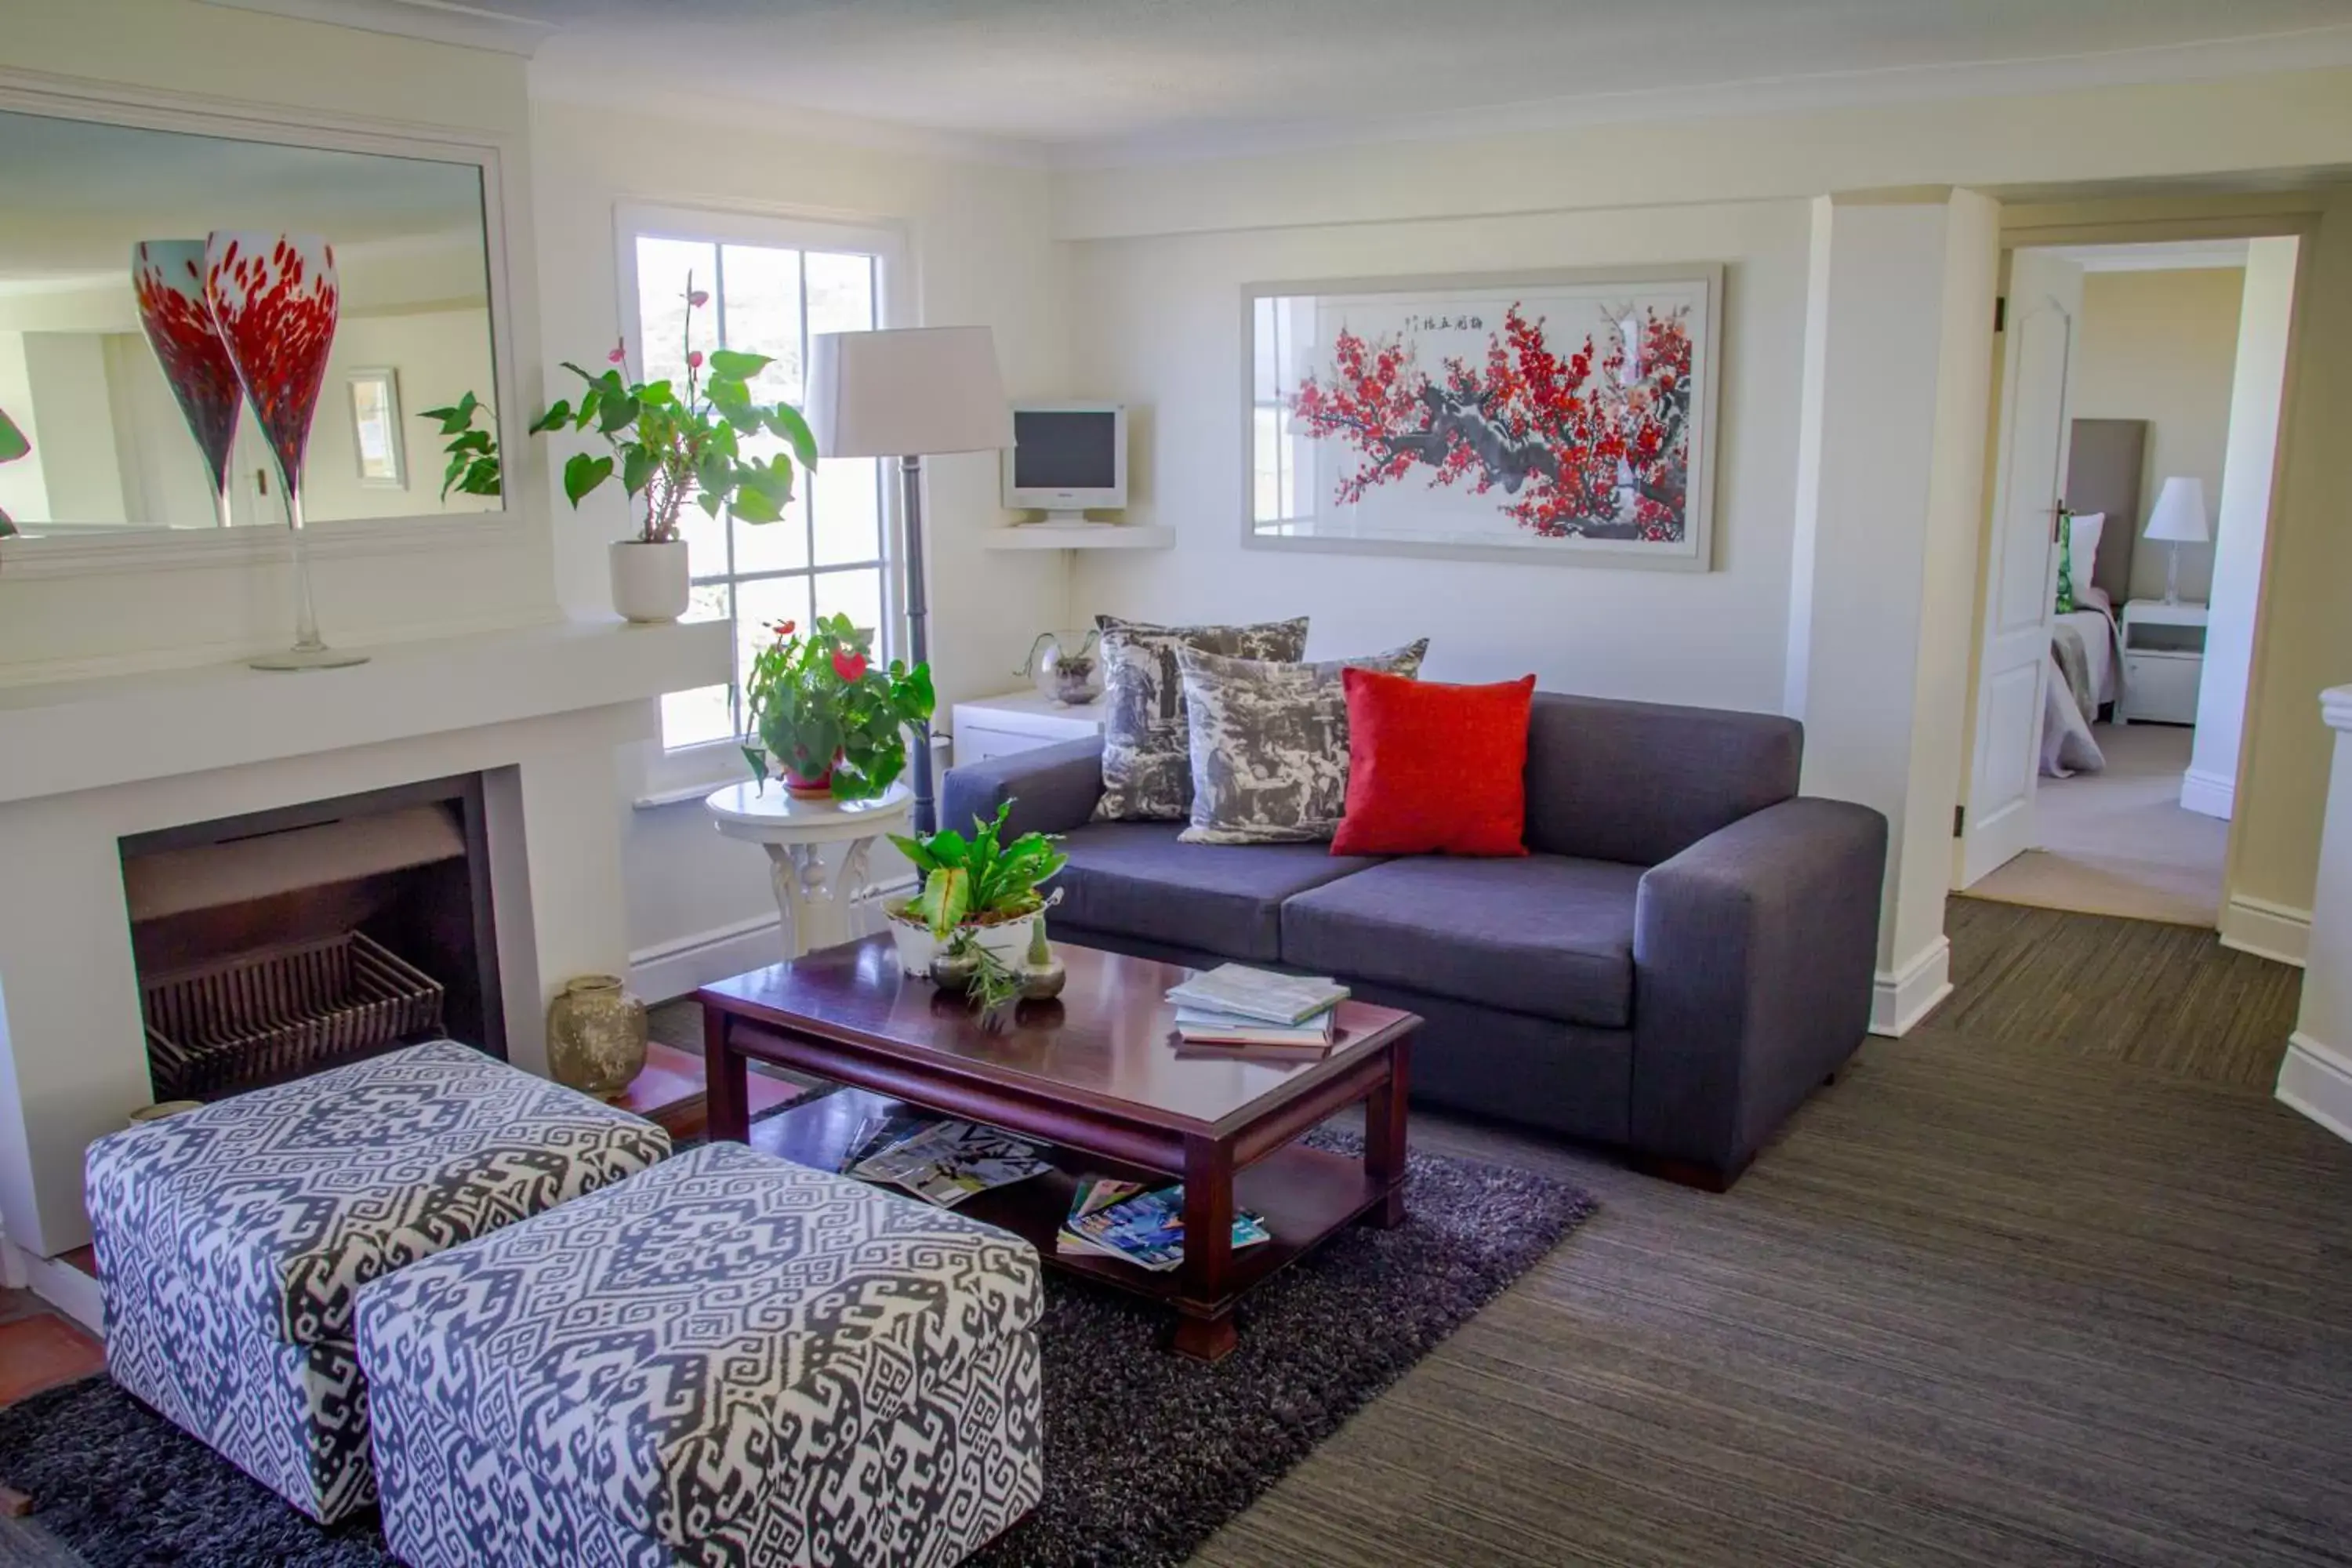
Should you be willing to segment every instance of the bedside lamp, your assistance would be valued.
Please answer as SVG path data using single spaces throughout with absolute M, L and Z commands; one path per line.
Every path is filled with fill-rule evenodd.
M 2168 542 L 2170 548 L 2165 604 L 2179 605 L 2178 581 L 2179 546 L 2184 542 L 2204 543 L 2211 540 L 2201 479 L 2178 476 L 2166 479 L 2143 535 L 2147 539 Z
M 1013 421 L 988 327 L 950 327 L 814 334 L 811 340 L 808 414 L 821 458 L 898 457 L 904 505 L 909 661 L 928 660 L 928 614 L 922 530 L 921 481 L 923 456 L 1003 448 L 1013 445 Z M 924 725 L 912 759 L 913 825 L 926 835 L 936 829 L 929 729 Z

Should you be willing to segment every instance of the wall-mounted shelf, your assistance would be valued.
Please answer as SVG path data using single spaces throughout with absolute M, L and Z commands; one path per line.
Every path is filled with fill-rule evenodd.
M 1169 526 L 1137 524 L 1090 525 L 1038 524 L 994 527 L 986 536 L 985 547 L 990 550 L 1169 549 L 1176 542 L 1174 530 Z

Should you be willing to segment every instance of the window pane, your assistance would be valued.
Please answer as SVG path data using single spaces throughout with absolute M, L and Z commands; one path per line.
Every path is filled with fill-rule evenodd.
M 670 750 L 729 739 L 735 731 L 730 710 L 730 687 L 716 685 L 689 691 L 667 694 L 662 699 L 662 729 L 664 747 Z M 693 589 L 686 621 L 699 622 L 728 619 L 734 592 L 725 584 L 698 585 Z
M 734 521 L 737 573 L 745 574 L 803 569 L 808 565 L 808 508 L 805 476 L 796 477 L 794 496 L 782 517 L 772 523 L 756 524 L 738 520 Z
M 879 569 L 868 569 L 819 573 L 814 578 L 814 608 L 820 616 L 847 615 L 856 628 L 875 632 L 882 622 L 882 580 Z M 877 638 L 877 649 L 884 647 L 884 640 Z
M 690 498 L 679 510 L 679 530 L 689 545 L 689 574 L 697 578 L 723 577 L 730 574 L 724 516 L 713 518 Z
M 876 326 L 873 257 L 862 255 L 813 251 L 806 253 L 809 330 L 812 333 L 869 330 Z
M 883 556 L 879 488 L 881 462 L 873 458 L 839 458 L 822 463 L 814 478 L 815 558 L 819 565 L 876 561 Z
M 641 364 L 631 369 L 642 371 L 648 381 L 670 377 L 682 388 L 685 375 L 687 298 L 689 276 L 695 288 L 709 289 L 717 271 L 716 247 L 704 243 L 641 236 L 636 247 Z M 715 345 L 715 318 L 708 310 L 698 313 L 695 346 L 707 350 Z M 583 364 L 593 374 L 601 373 L 604 366 Z
M 769 356 L 773 363 L 751 383 L 754 402 L 800 401 L 803 375 L 800 306 L 800 252 L 793 250 L 746 245 L 728 245 L 724 251 L 725 347 Z

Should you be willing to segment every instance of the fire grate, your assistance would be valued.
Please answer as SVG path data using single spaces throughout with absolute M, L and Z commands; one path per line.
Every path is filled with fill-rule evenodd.
M 406 1036 L 441 1030 L 443 1008 L 442 984 L 357 931 L 320 941 L 263 950 L 152 980 L 142 988 L 153 1090 L 158 1100 L 209 1098 L 306 1071 L 399 1043 Z

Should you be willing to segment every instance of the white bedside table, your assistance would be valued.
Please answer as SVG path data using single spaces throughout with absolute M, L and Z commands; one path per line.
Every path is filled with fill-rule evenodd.
M 1105 726 L 1105 701 L 1099 697 L 1084 705 L 1066 706 L 1053 701 L 1033 689 L 953 704 L 951 713 L 954 761 L 960 765 L 1102 733 Z
M 2208 606 L 2188 602 L 2171 605 L 2154 599 L 2134 599 L 2126 605 L 2122 618 L 2123 665 L 2116 722 L 2147 721 L 2190 725 L 2195 722 L 2208 621 Z

